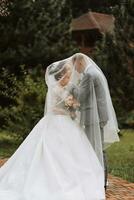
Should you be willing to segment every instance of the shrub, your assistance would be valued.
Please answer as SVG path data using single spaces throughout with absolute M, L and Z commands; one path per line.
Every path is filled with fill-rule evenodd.
M 12 78 L 10 77 L 12 79 L 14 80 L 14 85 L 16 85 L 17 86 L 16 93 L 14 97 L 14 104 L 10 103 L 8 106 L 4 107 L 5 106 L 0 106 L 0 114 L 1 128 L 10 132 L 16 133 L 18 138 L 20 138 L 24 139 L 32 128 L 38 121 L 43 115 L 44 111 L 45 96 L 46 90 L 45 82 L 43 78 L 42 77 L 38 77 L 35 79 L 33 79 L 32 75 L 25 72 L 25 76 L 23 80 L 17 80 L 12 74 Z M 13 91 L 15 88 L 14 86 L 11 90 L 11 88 L 7 89 L 7 90 L 5 94 L 7 93 L 10 98 L 9 90 Z M 1 91 L 0 91 L 1 94 L 3 92 Z

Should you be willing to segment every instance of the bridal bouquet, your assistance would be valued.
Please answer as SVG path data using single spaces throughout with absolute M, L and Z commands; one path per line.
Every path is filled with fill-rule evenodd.
M 70 113 L 71 118 L 74 119 L 76 118 L 76 110 L 80 105 L 80 103 L 72 96 L 74 95 L 69 95 L 65 100 L 65 106 Z

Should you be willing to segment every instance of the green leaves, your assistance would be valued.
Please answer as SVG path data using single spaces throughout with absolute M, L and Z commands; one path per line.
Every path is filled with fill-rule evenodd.
M 45 84 L 44 77 L 39 77 L 33 78 L 34 75 L 26 73 L 26 71 L 23 71 L 23 79 L 19 79 L 14 76 L 16 75 L 11 75 L 7 70 L 3 70 L 3 74 L 4 80 L 1 79 L 0 84 L 0 99 L 2 100 L 0 108 L 0 125 L 1 129 L 3 129 L 12 133 L 12 132 L 17 134 L 18 138 L 24 139 L 32 128 L 43 115 L 44 114 L 45 96 L 46 92 L 46 88 Z M 6 82 L 5 79 L 5 75 L 6 77 Z
M 134 79 L 133 61 L 134 49 L 133 45 L 134 41 L 133 36 L 133 23 L 129 23 L 133 21 L 133 16 L 132 9 L 133 11 L 132 1 L 130 0 L 125 4 L 118 6 L 112 8 L 112 11 L 116 19 L 115 22 L 115 30 L 113 35 L 110 34 L 106 34 L 102 42 L 98 42 L 96 49 L 96 51 L 94 57 L 99 66 L 103 69 L 105 74 L 107 77 L 112 95 L 115 108 L 116 108 L 117 114 L 122 125 L 123 125 L 127 118 L 127 113 L 131 111 L 133 108 L 134 97 L 133 93 Z M 120 9 L 121 6 L 121 11 Z
M 29 65 L 34 67 L 38 64 L 45 64 L 45 66 L 56 60 L 64 58 L 70 55 L 74 52 L 72 43 L 71 42 L 70 24 L 72 16 L 71 11 L 70 3 L 66 0 L 37 0 L 39 1 L 25 0 L 20 1 L 14 0 L 8 7 L 9 15 L 1 18 L 0 25 L 1 29 L 0 54 L 0 66 L 7 67 L 5 68 L 16 70 L 16 67 L 21 64 Z M 4 17 L 5 21 L 2 21 Z

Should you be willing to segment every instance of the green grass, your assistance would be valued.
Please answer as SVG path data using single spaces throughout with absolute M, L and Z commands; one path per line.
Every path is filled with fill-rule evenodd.
M 115 143 L 110 146 L 107 150 L 107 155 L 109 172 L 114 175 L 117 176 L 121 177 L 131 182 L 134 182 L 134 130 L 122 130 L 121 132 L 122 136 L 120 138 L 120 142 Z
M 134 130 L 122 130 L 121 132 L 122 136 L 120 138 L 120 142 L 115 143 L 108 148 L 107 151 L 108 167 L 109 173 L 113 174 L 113 175 L 121 177 L 131 182 L 134 182 Z M 5 132 L 0 132 L 0 158 L 3 158 L 10 157 L 18 147 L 20 143 L 13 139 L 17 136 L 14 134 L 9 133 Z
M 1 132 L 0 133 L 0 159 L 10 157 L 12 155 L 19 145 L 19 141 L 15 140 L 16 136 L 16 134 L 12 133 L 10 133 L 3 131 Z

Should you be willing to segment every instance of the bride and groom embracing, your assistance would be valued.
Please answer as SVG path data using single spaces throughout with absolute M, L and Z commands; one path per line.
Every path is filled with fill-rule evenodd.
M 48 87 L 48 91 L 46 96 L 45 109 L 44 115 L 31 131 L 24 141 L 9 159 L 0 169 L 0 199 L 3 200 L 54 200 L 105 200 L 105 186 L 107 177 L 104 151 L 112 142 L 119 141 L 118 134 L 118 127 L 116 117 L 112 103 L 106 79 L 100 68 L 96 65 L 92 59 L 85 55 L 77 52 L 76 54 L 64 60 L 53 63 L 49 66 L 47 68 L 45 76 L 46 83 Z

